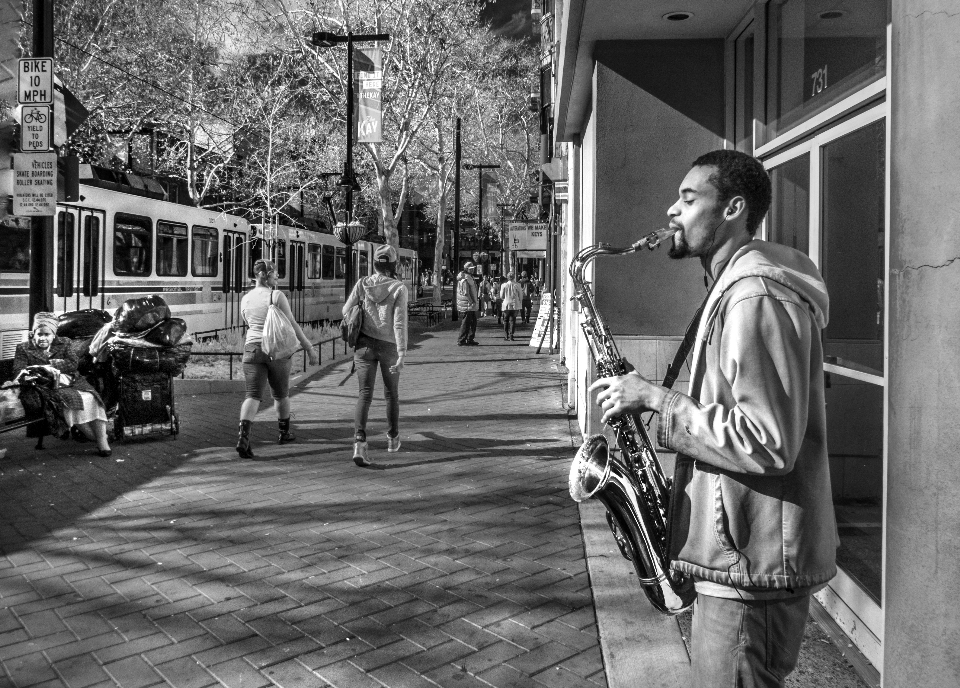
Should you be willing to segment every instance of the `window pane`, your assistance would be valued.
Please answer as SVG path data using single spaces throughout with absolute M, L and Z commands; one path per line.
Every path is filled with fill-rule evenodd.
M 218 272 L 218 229 L 194 225 L 192 241 L 192 275 L 197 276 L 216 276 Z
M 822 147 L 822 245 L 821 268 L 830 296 L 830 317 L 825 333 L 825 355 L 868 367 L 880 376 L 883 366 L 883 277 L 884 249 L 885 123 L 881 120 Z
M 30 233 L 29 220 L 24 221 L 25 227 L 17 226 L 20 220 L 9 215 L 0 225 L 0 272 L 29 272 L 30 260 Z
M 277 275 L 278 279 L 282 279 L 286 277 L 287 258 L 286 254 L 287 246 L 287 242 L 284 240 L 277 240 L 276 245 L 276 259 Z
M 886 27 L 889 22 L 888 0 L 848 0 L 836 6 L 828 6 L 816 0 L 788 0 L 782 3 L 770 3 L 774 28 L 773 45 L 777 68 L 774 75 L 771 128 L 774 136 L 885 74 L 886 66 Z
M 114 274 L 119 275 L 149 275 L 151 271 L 151 263 L 152 233 L 151 222 L 149 218 L 118 213 L 115 218 L 114 233 Z
M 335 250 L 334 246 L 326 245 L 322 245 L 322 258 L 321 275 L 323 280 L 330 280 L 334 279 L 335 269 Z
M 157 227 L 157 274 L 165 276 L 183 276 L 187 275 L 188 246 L 187 229 L 186 225 L 174 224 L 158 220 Z
M 308 244 L 307 271 L 307 279 L 320 279 L 321 275 L 321 248 L 319 244 Z
M 58 218 L 57 235 L 58 239 L 57 252 L 57 297 L 69 297 L 73 295 L 73 286 L 74 248 L 75 238 L 73 214 L 65 211 L 59 211 Z
M 250 240 L 249 259 L 249 277 L 253 278 L 255 276 L 253 268 L 255 263 L 263 257 L 263 241 L 259 238 L 254 238 Z
M 754 89 L 754 35 L 752 27 L 747 30 L 746 34 L 738 39 L 735 44 L 736 56 L 736 71 L 735 118 L 737 150 L 753 155 Z
M 827 374 L 828 384 L 826 391 L 827 437 L 833 495 L 839 535 L 841 543 L 837 551 L 837 563 L 879 602 L 881 597 L 883 467 L 882 462 L 883 432 L 883 387 L 834 374 Z
M 822 147 L 822 240 L 821 267 L 830 297 L 830 320 L 824 332 L 824 350 L 827 362 L 854 371 L 869 372 L 882 377 L 883 359 L 883 293 L 885 145 L 885 123 L 881 120 Z M 828 445 L 841 544 L 837 562 L 879 602 L 881 585 L 883 465 L 883 387 L 830 372 L 827 391 Z
M 345 279 L 346 271 L 346 251 L 345 247 L 336 247 L 335 271 L 334 274 L 335 279 Z
M 367 251 L 358 251 L 359 261 L 359 269 L 357 274 L 358 278 L 363 276 L 367 276 L 369 273 L 368 256 Z
M 809 199 L 810 155 L 803 155 L 769 170 L 772 187 L 772 202 L 767 218 L 768 240 L 790 246 L 804 253 L 808 253 L 809 243 Z

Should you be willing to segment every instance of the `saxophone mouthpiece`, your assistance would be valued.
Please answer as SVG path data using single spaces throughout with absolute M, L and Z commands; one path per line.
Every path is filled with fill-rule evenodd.
M 645 236 L 639 241 L 634 244 L 634 249 L 637 250 L 644 247 L 653 250 L 658 247 L 660 243 L 671 237 L 679 231 L 678 229 L 667 227 L 655 231 Z

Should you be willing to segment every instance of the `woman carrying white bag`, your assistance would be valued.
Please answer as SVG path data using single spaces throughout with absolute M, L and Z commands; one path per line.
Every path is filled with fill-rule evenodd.
M 248 326 L 242 359 L 247 392 L 240 411 L 239 436 L 236 449 L 241 458 L 257 460 L 271 460 L 279 457 L 255 457 L 250 444 L 251 424 L 258 410 L 266 385 L 270 384 L 278 419 L 280 445 L 294 441 L 295 437 L 290 431 L 289 381 L 292 355 L 298 348 L 294 341 L 294 337 L 306 352 L 311 366 L 318 364 L 318 355 L 293 316 L 286 296 L 280 291 L 276 291 L 277 275 L 274 263 L 262 259 L 254 262 L 255 287 L 244 296 L 241 302 L 241 313 Z

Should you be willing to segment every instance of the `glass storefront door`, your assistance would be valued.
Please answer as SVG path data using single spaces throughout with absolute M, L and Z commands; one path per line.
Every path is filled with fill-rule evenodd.
M 883 634 L 881 613 L 884 449 L 885 246 L 886 242 L 886 104 L 881 104 L 845 121 L 795 147 L 765 161 L 773 186 L 773 201 L 765 225 L 765 238 L 803 250 L 816 262 L 826 282 L 830 299 L 829 323 L 823 334 L 829 452 L 832 488 L 840 539 L 837 578 L 818 597 L 867 657 L 878 667 Z

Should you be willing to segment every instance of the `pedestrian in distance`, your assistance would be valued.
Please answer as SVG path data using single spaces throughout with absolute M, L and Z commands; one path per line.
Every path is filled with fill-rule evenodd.
M 530 322 L 532 306 L 532 297 L 535 289 L 533 284 L 529 278 L 527 272 L 523 270 L 519 283 L 523 296 L 521 302 L 521 321 L 525 324 Z
M 655 385 L 636 372 L 598 380 L 590 387 L 603 410 L 602 423 L 625 413 L 659 412 L 657 442 L 677 453 L 667 550 L 671 570 L 692 576 L 697 594 L 693 609 L 691 661 L 694 685 L 700 688 L 719 686 L 780 687 L 796 666 L 811 596 L 835 576 L 838 538 L 830 484 L 821 331 L 827 325 L 829 304 L 826 286 L 816 266 L 803 252 L 754 237 L 771 201 L 771 182 L 761 162 L 743 153 L 721 149 L 697 158 L 681 184 L 678 201 L 668 210 L 673 237 L 670 258 L 698 257 L 712 285 L 686 348 L 694 345 L 688 394 Z
M 241 299 L 240 310 L 248 328 L 245 340 L 242 360 L 245 382 L 245 397 L 240 410 L 239 436 L 236 449 L 240 457 L 258 461 L 275 460 L 278 456 L 255 456 L 251 447 L 250 436 L 252 424 L 267 386 L 271 389 L 278 421 L 278 443 L 282 445 L 294 441 L 296 436 L 290 431 L 290 412 L 289 385 L 292 355 L 278 359 L 273 359 L 262 351 L 263 328 L 270 305 L 275 305 L 291 325 L 297 338 L 308 357 L 309 365 L 318 365 L 318 355 L 296 320 L 290 308 L 287 298 L 282 291 L 276 290 L 278 280 L 276 268 L 272 261 L 261 259 L 254 263 L 255 286 Z
M 479 344 L 475 341 L 477 324 L 478 296 L 477 286 L 474 277 L 476 267 L 473 262 L 465 262 L 463 271 L 457 275 L 457 308 L 462 318 L 458 338 L 458 346 L 473 346 Z
M 359 387 L 359 393 L 355 409 L 354 462 L 361 467 L 370 466 L 367 436 L 367 426 L 370 406 L 372 402 L 378 367 L 383 381 L 387 420 L 387 452 L 397 452 L 401 445 L 399 426 L 400 405 L 399 390 L 400 374 L 404 366 L 408 337 L 408 295 L 406 286 L 396 278 L 397 250 L 389 245 L 381 245 L 375 250 L 373 264 L 375 274 L 359 279 L 343 307 L 343 314 L 362 301 L 363 319 L 354 355 Z
M 501 285 L 499 297 L 502 301 L 503 311 L 503 315 L 504 339 L 513 341 L 516 324 L 517 313 L 521 306 L 522 300 L 522 292 L 520 286 L 514 279 L 514 273 L 510 271 L 507 275 L 507 281 Z

